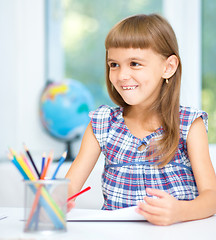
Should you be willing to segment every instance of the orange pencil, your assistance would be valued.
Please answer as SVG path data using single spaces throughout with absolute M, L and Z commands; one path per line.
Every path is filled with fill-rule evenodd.
M 53 159 L 53 151 L 52 151 L 49 156 L 47 160 L 47 162 L 40 177 L 41 180 L 44 180 L 46 176 L 48 169 Z
M 28 219 L 25 226 L 25 229 L 28 229 L 28 227 L 34 214 L 34 212 L 35 212 L 38 205 L 39 200 L 41 193 L 41 188 L 44 186 L 40 185 L 38 189 L 33 203 L 30 214 L 29 215 Z M 38 222 L 38 219 L 37 220 Z

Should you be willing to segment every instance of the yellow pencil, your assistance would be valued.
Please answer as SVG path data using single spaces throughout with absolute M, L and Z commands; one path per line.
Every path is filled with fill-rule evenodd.
M 33 181 L 37 180 L 36 178 L 25 162 L 20 155 L 19 155 L 14 152 L 14 156 L 15 156 L 18 162 L 25 172 L 29 178 L 29 179 Z

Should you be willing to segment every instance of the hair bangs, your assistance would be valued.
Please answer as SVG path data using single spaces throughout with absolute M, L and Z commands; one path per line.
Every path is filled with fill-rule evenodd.
M 118 26 L 115 26 L 109 33 L 105 41 L 105 47 L 107 51 L 110 48 L 139 48 L 144 49 L 148 48 L 152 46 L 152 39 L 153 41 L 151 34 L 148 30 L 146 26 L 136 21 L 134 21 L 138 19 L 133 19 L 135 20 L 128 24 L 128 21 L 126 24 L 123 20 Z

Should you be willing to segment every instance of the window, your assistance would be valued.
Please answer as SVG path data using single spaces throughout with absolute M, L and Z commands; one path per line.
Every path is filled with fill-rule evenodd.
M 105 52 L 104 41 L 107 34 L 111 27 L 118 21 L 125 17 L 139 13 L 162 12 L 162 0 L 127 0 L 112 0 L 108 1 L 92 0 L 93 1 L 85 0 L 82 1 L 78 0 L 47 0 L 47 10 L 48 36 L 47 46 L 48 51 L 47 68 L 48 66 L 47 78 L 52 80 L 57 81 L 67 78 L 75 79 L 84 83 L 94 97 L 95 99 L 95 108 L 102 104 L 106 104 L 113 105 L 108 96 L 105 84 Z
M 215 11 L 216 13 L 216 1 L 204 0 L 202 3 L 202 107 L 209 115 L 209 135 L 208 133 L 210 143 L 216 143 L 216 109 L 215 105 L 216 101 L 216 67 L 215 63 L 216 55 L 216 44 L 215 40 L 216 36 L 216 30 L 215 26 L 216 18 Z

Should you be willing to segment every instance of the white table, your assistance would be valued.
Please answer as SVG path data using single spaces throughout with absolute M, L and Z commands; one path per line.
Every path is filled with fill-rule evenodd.
M 25 233 L 23 231 L 24 222 L 20 220 L 23 219 L 23 208 L 0 208 L 0 215 L 6 214 L 4 215 L 8 216 L 0 221 L 0 240 L 16 240 L 27 239 L 32 240 L 36 239 L 43 240 L 47 239 L 58 240 L 68 240 L 66 239 L 75 240 L 116 240 L 133 240 L 146 239 L 151 240 L 155 239 L 159 240 L 163 239 L 186 240 L 188 239 L 193 240 L 201 240 L 216 239 L 216 215 L 207 219 L 197 221 L 174 224 L 174 225 L 164 227 L 160 226 L 155 226 L 147 222 L 71 222 L 67 223 L 67 232 L 63 233 L 56 233 L 48 236 L 40 233 L 37 234 Z

